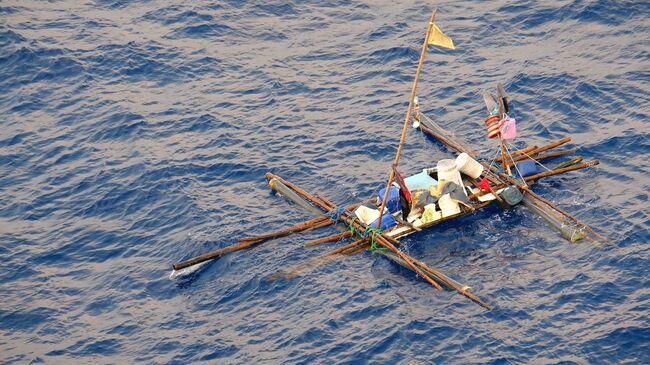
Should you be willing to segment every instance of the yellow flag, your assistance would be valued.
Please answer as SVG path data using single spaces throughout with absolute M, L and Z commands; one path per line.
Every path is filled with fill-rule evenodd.
M 436 24 L 432 24 L 431 30 L 429 35 L 428 44 L 440 46 L 446 48 L 455 49 L 455 47 L 452 39 L 450 38 L 441 31 Z

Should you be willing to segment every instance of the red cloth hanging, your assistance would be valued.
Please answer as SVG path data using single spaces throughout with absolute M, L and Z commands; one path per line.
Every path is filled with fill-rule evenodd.
M 489 182 L 487 178 L 483 178 L 478 184 L 481 189 L 485 191 L 491 192 L 492 190 Z
M 397 170 L 396 168 L 393 168 L 397 182 L 400 187 L 400 189 L 405 197 L 405 198 L 410 206 L 412 200 L 410 192 L 402 176 Z
M 403 219 L 406 219 L 410 212 L 412 204 L 412 198 L 409 190 L 403 178 L 393 165 L 393 171 L 394 171 L 397 182 L 400 187 L 399 191 L 401 203 L 402 213 Z

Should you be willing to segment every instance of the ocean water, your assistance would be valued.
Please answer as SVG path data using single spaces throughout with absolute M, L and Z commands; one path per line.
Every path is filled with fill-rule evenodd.
M 5 364 L 426 364 L 650 364 L 649 210 L 650 6 L 647 1 L 383 1 L 128 1 L 124 0 L 54 1 L 0 1 L 0 326 L 0 363 Z M 372 253 L 363 253 L 302 270 L 296 277 L 269 281 L 278 271 L 295 268 L 342 242 L 304 249 L 304 241 L 336 232 L 332 227 L 282 239 L 218 259 L 185 276 L 170 280 L 171 263 L 234 243 L 239 237 L 260 234 L 311 218 L 304 210 L 270 191 L 263 174 L 270 171 L 342 205 L 372 196 L 385 182 L 395 152 L 431 8 L 438 8 L 437 24 L 456 42 L 456 51 L 430 47 L 417 91 L 425 113 L 487 155 L 496 148 L 481 125 L 485 112 L 480 92 L 502 81 L 508 91 L 519 132 L 518 146 L 540 144 L 569 135 L 579 155 L 601 161 L 599 166 L 544 180 L 534 189 L 611 239 L 600 248 L 586 242 L 570 244 L 522 206 L 505 212 L 493 207 L 402 240 L 406 251 L 458 280 L 495 307 L 489 312 L 451 291 L 436 292 L 424 280 Z M 418 131 L 410 129 L 399 169 L 411 174 L 454 154 Z

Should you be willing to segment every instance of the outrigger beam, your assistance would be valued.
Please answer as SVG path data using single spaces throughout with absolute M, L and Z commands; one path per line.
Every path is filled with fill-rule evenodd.
M 390 237 L 390 232 L 384 233 L 377 233 L 374 238 L 384 246 L 392 249 L 388 252 L 374 251 L 382 254 L 392 261 L 413 271 L 435 286 L 440 288 L 439 283 L 450 289 L 454 290 L 478 304 L 484 308 L 491 310 L 491 306 L 469 291 L 469 287 L 461 285 L 438 270 L 431 267 L 424 263 L 413 258 L 394 248 L 393 244 L 397 243 L 394 238 Z M 336 210 L 336 206 L 322 197 L 316 197 L 308 193 L 294 185 L 271 173 L 267 173 L 266 176 L 272 188 L 279 192 L 278 187 L 283 190 L 288 189 L 292 190 L 296 194 L 291 196 L 291 200 L 295 199 L 297 195 L 300 199 L 294 202 L 302 206 L 307 200 L 326 211 Z M 346 223 L 356 225 L 362 231 L 366 228 L 347 214 L 343 219 Z M 351 247 L 345 251 L 347 252 L 357 247 L 369 247 L 368 238 L 365 243 L 361 240 L 353 242 L 356 247 Z
M 599 242 L 594 237 L 606 241 L 607 238 L 599 234 L 579 220 L 536 194 L 526 186 L 517 180 L 502 173 L 498 174 L 492 171 L 486 163 L 482 162 L 486 170 L 488 178 L 494 183 L 500 185 L 514 185 L 525 191 L 524 200 L 524 205 L 559 231 L 566 238 L 573 242 L 584 238 L 588 238 L 595 242 Z M 448 135 L 441 127 L 436 124 L 426 120 L 420 120 L 420 129 L 448 147 L 460 153 L 464 152 L 475 158 L 477 153 L 466 148 L 462 142 Z M 555 172 L 541 173 L 532 177 L 534 181 L 539 178 L 586 167 L 597 165 L 599 162 L 596 160 L 564 169 L 559 169 Z M 567 137 L 550 145 L 558 146 L 569 141 L 571 137 Z M 541 152 L 550 149 L 549 145 L 535 150 Z M 589 231 L 591 235 L 586 235 L 583 231 Z

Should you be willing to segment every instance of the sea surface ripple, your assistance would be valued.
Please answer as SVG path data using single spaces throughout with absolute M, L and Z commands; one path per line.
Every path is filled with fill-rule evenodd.
M 648 201 L 650 162 L 650 6 L 647 1 L 458 1 L 424 2 L 411 0 L 251 1 L 124 0 L 60 1 L 10 0 L 0 2 L 0 294 L 0 364 L 198 364 L 650 364 L 650 235 Z M 437 23 L 456 43 L 457 51 L 429 48 L 418 91 L 424 112 L 486 154 L 496 147 L 485 136 L 481 91 L 502 82 L 509 92 L 520 135 L 517 145 L 541 145 L 569 134 L 580 156 L 601 161 L 600 166 L 544 180 L 534 189 L 612 239 L 600 248 L 586 243 L 570 244 L 523 207 L 504 212 L 494 207 L 403 240 L 407 251 L 463 283 L 496 308 L 489 312 L 451 291 L 438 292 L 409 272 L 371 253 L 356 254 L 318 267 L 299 266 L 337 244 L 304 249 L 304 241 L 336 232 L 333 227 L 283 239 L 221 258 L 184 277 L 169 279 L 171 263 L 234 243 L 238 237 L 260 234 L 310 218 L 301 208 L 270 192 L 263 174 L 270 171 L 342 205 L 372 196 L 385 182 L 396 148 L 428 18 L 432 7 L 438 7 Z M 411 174 L 453 155 L 441 145 L 410 128 L 400 170 Z M 275 280 L 277 271 L 300 267 L 295 277 Z

